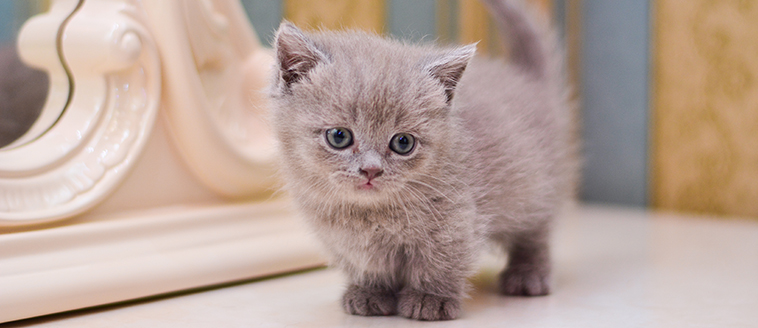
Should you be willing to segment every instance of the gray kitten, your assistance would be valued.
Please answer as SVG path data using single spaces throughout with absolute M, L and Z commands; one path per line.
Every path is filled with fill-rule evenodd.
M 548 243 L 549 223 L 571 191 L 575 169 L 570 131 L 570 114 L 562 72 L 561 57 L 554 39 L 531 22 L 521 8 L 509 2 L 494 0 L 486 2 L 511 43 L 510 65 L 501 59 L 474 58 L 475 45 L 451 49 L 408 44 L 358 32 L 321 32 L 308 35 L 285 21 L 276 34 L 277 71 L 271 93 L 274 115 L 273 125 L 280 145 L 285 181 L 305 217 L 332 256 L 333 262 L 345 272 L 350 284 L 341 301 L 347 313 L 363 315 L 399 315 L 420 320 L 456 319 L 476 259 L 488 238 L 508 252 L 508 265 L 500 276 L 500 292 L 509 295 L 546 295 L 549 290 L 550 265 Z

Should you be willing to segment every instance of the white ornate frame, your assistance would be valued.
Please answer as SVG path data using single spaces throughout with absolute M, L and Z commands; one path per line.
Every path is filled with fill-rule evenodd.
M 265 118 L 267 106 L 264 92 L 272 60 L 271 52 L 261 46 L 238 0 L 139 1 L 133 0 L 54 0 L 49 12 L 29 19 L 19 35 L 19 54 L 28 64 L 48 71 L 52 88 L 39 120 L 23 138 L 0 150 L 0 323 L 7 321 L 323 265 L 313 243 L 293 217 L 286 200 L 269 200 L 276 185 L 274 148 Z

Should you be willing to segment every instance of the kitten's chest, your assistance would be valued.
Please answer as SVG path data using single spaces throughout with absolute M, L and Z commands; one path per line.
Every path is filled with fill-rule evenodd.
M 410 215 L 406 217 L 390 211 L 386 211 L 357 216 L 344 216 L 332 221 L 329 225 L 328 231 L 333 239 L 343 239 L 355 249 L 361 249 L 372 250 L 376 247 L 389 246 L 401 243 L 406 243 L 413 239 L 412 232 L 418 230 L 414 223 L 418 219 L 412 219 Z
M 412 226 L 413 220 L 409 217 L 401 216 L 391 213 L 380 213 L 381 217 L 343 217 L 335 220 L 330 224 L 319 229 L 320 238 L 326 243 L 332 253 L 364 271 L 385 271 L 402 266 L 402 261 L 409 246 L 417 241 L 419 236 L 413 236 L 420 231 Z

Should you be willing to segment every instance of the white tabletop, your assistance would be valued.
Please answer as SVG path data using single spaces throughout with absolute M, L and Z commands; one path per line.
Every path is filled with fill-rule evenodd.
M 322 269 L 175 296 L 9 323 L 8 327 L 356 327 L 671 327 L 758 327 L 758 220 L 712 218 L 689 215 L 656 213 L 622 208 L 585 205 L 568 211 L 557 223 L 554 239 L 554 275 L 553 292 L 550 296 L 532 298 L 500 296 L 494 293 L 494 278 L 504 261 L 485 256 L 479 275 L 473 278 L 474 290 L 464 304 L 462 317 L 457 320 L 430 324 L 397 317 L 358 317 L 344 314 L 338 304 L 345 283 L 339 272 L 333 269 Z

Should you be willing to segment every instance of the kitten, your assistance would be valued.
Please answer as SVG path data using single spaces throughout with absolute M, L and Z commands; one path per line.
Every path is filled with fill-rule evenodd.
M 280 145 L 284 178 L 302 213 L 332 256 L 333 263 L 345 272 L 350 284 L 341 301 L 347 313 L 362 315 L 399 315 L 420 320 L 456 319 L 475 262 L 487 238 L 497 243 L 508 253 L 508 265 L 499 278 L 501 293 L 509 295 L 546 295 L 549 290 L 550 262 L 548 248 L 549 225 L 564 200 L 570 193 L 575 168 L 569 128 L 571 114 L 566 101 L 567 91 L 562 78 L 562 61 L 555 41 L 530 21 L 521 8 L 509 2 L 494 0 L 486 2 L 511 43 L 510 65 L 501 59 L 474 58 L 475 44 L 452 49 L 408 44 L 354 31 L 305 33 L 286 21 L 278 29 L 275 42 L 277 60 L 276 75 L 271 91 L 274 130 Z

